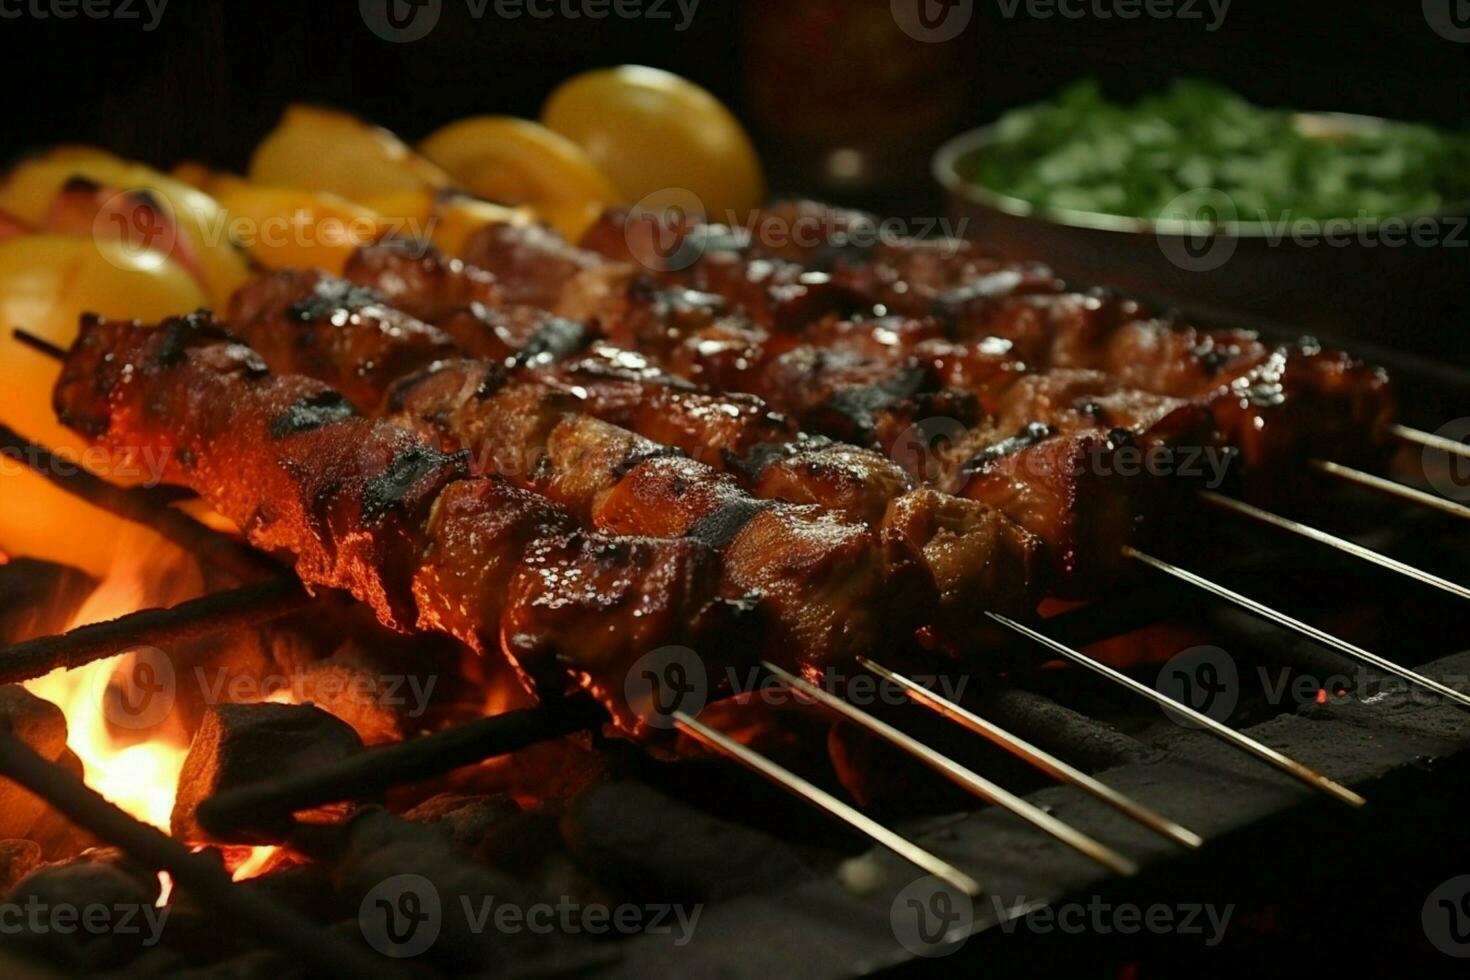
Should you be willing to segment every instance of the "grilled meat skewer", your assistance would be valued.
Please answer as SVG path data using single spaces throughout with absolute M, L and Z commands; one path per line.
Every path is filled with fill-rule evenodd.
M 315 379 L 271 373 L 259 355 L 202 314 L 167 321 L 158 328 L 87 317 L 54 393 L 58 415 L 69 427 L 119 452 L 164 454 L 168 480 L 190 486 L 238 526 L 257 547 L 294 556 L 297 572 L 307 584 L 346 589 L 365 603 L 392 629 L 442 629 L 479 651 L 503 651 L 531 691 L 554 696 L 575 682 L 605 704 L 620 727 L 632 735 L 647 735 L 642 719 L 623 701 L 624 679 L 633 660 L 664 644 L 686 644 L 698 650 L 717 679 L 738 637 L 744 605 L 719 596 L 720 559 L 712 548 L 696 539 L 665 540 L 584 532 L 551 502 L 492 477 L 471 478 L 463 455 L 446 453 L 401 425 L 361 417 L 340 393 Z
M 802 645 L 814 663 L 838 657 L 925 625 L 938 591 L 940 628 L 956 643 L 966 640 L 955 632 L 975 628 L 982 606 L 1031 611 L 1037 598 L 1034 540 L 985 508 L 924 490 L 886 503 L 869 527 L 824 507 L 751 497 L 728 475 L 595 417 L 597 410 L 617 416 L 654 384 L 627 365 L 604 360 L 598 372 L 585 357 L 567 370 L 532 360 L 518 364 L 479 360 L 436 361 L 387 390 L 371 391 L 366 404 L 382 403 L 390 418 L 423 431 L 443 446 L 469 449 L 476 471 L 499 474 L 548 496 L 602 530 L 665 536 L 700 535 L 725 552 L 731 594 L 752 594 L 771 617 L 776 646 Z M 354 348 L 382 356 L 385 338 L 414 339 L 433 334 L 433 327 L 387 314 L 381 302 L 356 295 L 357 306 L 316 309 L 323 296 L 355 296 L 320 273 L 276 275 L 243 287 L 233 304 L 238 331 L 282 371 L 304 370 L 328 381 L 366 376 L 350 355 Z M 681 382 L 652 389 L 649 403 L 684 407 L 686 420 L 724 408 L 717 398 Z M 336 325 L 330 344 L 302 329 L 301 302 L 313 304 L 314 317 Z M 393 363 L 407 363 L 410 355 L 389 354 Z M 893 627 L 880 633 L 874 616 Z M 689 405 L 684 397 L 698 395 L 701 404 Z M 807 473 L 809 484 L 825 474 Z M 435 343 L 414 350 L 439 350 Z
M 711 263 L 760 269 L 762 262 L 794 262 L 830 277 L 832 283 L 890 314 L 937 318 L 950 340 L 969 347 L 997 338 L 1011 342 L 1013 354 L 1035 371 L 1053 367 L 1100 370 L 1129 388 L 1207 404 L 1224 441 L 1238 450 L 1252 490 L 1259 495 L 1279 495 L 1272 481 L 1308 452 L 1365 464 L 1383 456 L 1396 406 L 1385 373 L 1307 340 L 1297 345 L 1267 344 L 1251 331 L 1201 328 L 1149 317 L 1136 302 L 1105 293 L 1074 291 L 1042 265 L 1002 262 L 984 255 L 974 243 L 954 238 L 919 240 L 883 234 L 875 216 L 800 200 L 776 205 L 759 214 L 748 232 L 611 209 L 585 236 L 583 245 L 618 262 L 641 261 L 645 269 L 662 269 L 647 243 L 655 239 L 686 268 L 663 268 L 658 277 L 672 286 L 695 281 L 739 304 L 745 293 L 726 290 L 694 268 Z

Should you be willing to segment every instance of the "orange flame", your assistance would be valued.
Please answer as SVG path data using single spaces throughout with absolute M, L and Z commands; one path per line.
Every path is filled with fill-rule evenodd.
M 134 655 L 127 653 L 67 671 L 61 669 L 25 684 L 32 693 L 60 707 L 68 723 L 68 747 L 81 759 L 86 784 L 134 817 L 167 831 L 178 781 L 188 748 L 180 738 L 152 738 L 136 744 L 122 744 L 108 724 L 103 701 L 117 668 L 127 665 Z M 68 629 L 111 619 L 154 604 L 149 581 L 157 577 L 141 556 L 121 561 L 78 610 Z
M 139 671 L 147 658 L 140 652 L 132 652 L 70 670 L 58 670 L 24 684 L 32 693 L 60 707 L 68 723 L 68 747 L 81 761 L 86 784 L 132 816 L 168 833 L 179 780 L 188 750 L 187 735 L 173 717 L 159 717 L 145 729 L 131 731 L 109 723 L 109 699 L 116 699 L 118 678 L 128 676 L 128 669 Z M 142 530 L 121 538 L 112 570 L 78 610 L 67 629 L 112 619 L 151 606 L 175 603 L 200 593 L 200 573 L 190 557 Z M 251 847 L 233 873 L 236 881 L 260 872 L 280 848 Z M 167 904 L 174 888 L 171 877 L 161 871 L 159 905 Z

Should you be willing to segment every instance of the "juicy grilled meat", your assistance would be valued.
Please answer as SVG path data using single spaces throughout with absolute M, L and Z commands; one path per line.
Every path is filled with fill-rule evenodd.
M 459 310 L 475 305 L 500 306 L 504 299 L 494 277 L 484 270 L 447 256 L 432 247 L 413 241 L 390 239 L 359 249 L 350 257 L 343 274 L 344 278 L 371 289 L 397 309 L 426 322 L 437 323 Z
M 739 606 L 718 598 L 719 559 L 712 548 L 695 539 L 667 540 L 587 534 L 550 503 L 495 478 L 469 478 L 463 455 L 447 454 L 403 427 L 361 417 L 340 393 L 313 379 L 273 375 L 259 356 L 201 314 L 167 321 L 157 329 L 88 317 L 64 368 L 55 393 L 57 413 L 67 425 L 118 451 L 166 453 L 168 479 L 191 486 L 262 548 L 295 555 L 297 572 L 307 584 L 346 589 L 370 605 L 389 627 L 444 629 L 479 650 L 502 649 L 534 691 L 557 694 L 571 679 L 599 697 L 626 731 L 642 734 L 643 724 L 620 697 L 631 662 L 658 644 L 687 643 L 718 664 L 723 662 Z
M 319 270 L 297 271 L 291 270 L 257 278 L 239 289 L 231 299 L 229 319 L 264 359 L 281 372 L 306 374 L 339 390 L 354 404 L 367 410 L 378 406 L 389 383 L 406 373 L 458 353 L 459 347 L 450 335 L 386 304 L 376 292 Z M 256 323 L 290 323 L 291 330 L 255 330 Z
M 512 357 L 508 363 L 445 359 L 404 377 L 389 393 L 374 393 L 393 419 L 431 439 L 443 450 L 468 449 L 473 472 L 499 475 L 558 501 L 578 519 L 605 528 L 669 537 L 717 531 L 727 546 L 727 595 L 759 594 L 758 607 L 768 615 L 773 644 L 800 642 L 814 663 L 841 656 L 841 651 L 878 638 L 856 636 L 882 600 L 886 636 L 914 630 L 940 588 L 912 526 L 897 537 L 878 532 L 893 498 L 909 488 L 892 460 L 802 440 L 790 422 L 753 398 L 716 396 L 653 368 L 643 356 L 597 344 L 591 352 L 562 361 Z M 951 507 L 943 523 L 948 534 L 965 525 L 947 548 L 945 577 L 954 579 L 962 550 L 977 569 L 1000 567 L 1013 574 L 1009 581 L 975 571 L 967 581 L 996 585 L 995 594 L 947 592 L 936 626 L 953 640 L 973 628 L 980 602 L 1019 612 L 1032 609 L 1037 594 L 1036 541 L 971 505 Z M 260 314 L 241 326 L 245 337 L 275 350 L 296 351 L 294 321 Z M 809 630 L 816 602 L 845 624 L 825 635 L 792 636 L 792 629 Z M 360 320 L 343 320 L 344 333 L 372 329 Z M 742 463 L 756 454 L 768 463 L 757 472 Z M 332 366 L 334 375 L 357 373 L 349 362 Z M 672 459 L 668 445 L 698 458 Z

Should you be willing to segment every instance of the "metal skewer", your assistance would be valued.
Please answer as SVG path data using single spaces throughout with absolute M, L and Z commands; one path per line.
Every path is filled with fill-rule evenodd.
M 1353 806 L 1362 806 L 1367 802 L 1362 796 L 1294 759 L 1132 678 L 1092 658 L 1022 624 L 994 612 L 986 612 L 987 617 L 1063 657 L 1127 688 L 1135 693 L 1188 718 L 1213 734 L 1307 784 Z
M 916 682 L 865 657 L 858 657 L 858 664 L 881 678 L 900 686 L 912 700 L 959 724 L 1058 780 L 1074 785 L 1118 811 L 1186 848 L 1198 848 L 1205 842 L 1201 836 L 1040 748 Z
M 831 693 L 767 661 L 762 661 L 762 666 L 788 686 L 833 710 L 913 756 L 982 800 L 1005 809 L 1117 874 L 1128 876 L 1138 872 L 1136 863 L 912 737 Z
M 1435 693 L 1463 707 L 1470 708 L 1470 696 L 1328 633 L 1189 571 L 1130 547 L 1125 547 L 1125 554 L 1175 578 L 1197 587 L 1279 625 L 1299 633 L 1314 641 Z
M 1444 452 L 1470 458 L 1470 445 L 1436 434 L 1427 432 L 1403 425 L 1395 424 L 1390 429 L 1391 435 L 1402 440 Z
M 737 762 L 796 796 L 823 810 L 927 872 L 939 878 L 965 894 L 974 897 L 982 893 L 983 888 L 977 881 L 957 868 L 766 757 L 681 711 L 675 711 L 672 716 L 680 730 L 709 748 Z
M 1315 469 L 1328 475 L 1406 500 L 1415 504 L 1432 508 L 1456 517 L 1470 519 L 1470 507 L 1434 494 L 1381 477 L 1333 462 L 1313 459 L 1309 462 Z
M 1448 580 L 1353 542 L 1212 491 L 1199 491 L 1201 499 L 1213 506 L 1235 513 L 1326 545 L 1464 599 L 1470 599 L 1470 588 Z
M 39 353 L 58 361 L 64 361 L 67 355 L 66 350 L 46 339 L 32 333 L 22 328 L 17 327 L 12 329 L 12 335 L 17 341 Z

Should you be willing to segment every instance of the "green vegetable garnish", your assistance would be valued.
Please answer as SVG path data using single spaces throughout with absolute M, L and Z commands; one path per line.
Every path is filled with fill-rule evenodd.
M 1219 86 L 1201 81 L 1178 81 L 1166 92 L 1128 107 L 1105 99 L 1094 81 L 1074 84 L 1053 101 L 1013 110 L 997 121 L 995 141 L 984 148 L 966 177 L 985 188 L 1020 199 L 1040 209 L 1066 209 L 1142 218 L 1172 216 L 1171 202 L 1186 192 L 1210 189 L 1227 195 L 1235 213 L 1221 215 L 1221 220 L 1278 221 L 1287 218 L 1377 218 L 1432 213 L 1470 201 L 1470 136 L 1406 122 L 1341 126 L 1315 125 L 1292 112 L 1260 108 Z

